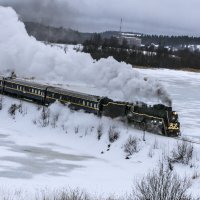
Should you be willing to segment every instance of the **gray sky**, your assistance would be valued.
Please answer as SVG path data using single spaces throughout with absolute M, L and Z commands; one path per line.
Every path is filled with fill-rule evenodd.
M 62 26 L 86 32 L 98 32 L 108 30 L 119 30 L 120 22 L 120 18 L 123 18 L 122 31 L 129 31 L 156 34 L 191 35 L 200 36 L 200 0 L 0 0 L 0 5 L 8 6 L 12 6 L 25 21 L 32 21 L 41 22 L 58 27 Z

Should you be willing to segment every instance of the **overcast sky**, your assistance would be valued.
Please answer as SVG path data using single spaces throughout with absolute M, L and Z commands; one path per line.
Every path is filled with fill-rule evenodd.
M 98 32 L 108 30 L 119 30 L 120 24 L 120 18 L 123 18 L 122 31 L 129 31 L 155 34 L 191 35 L 200 36 L 200 0 L 0 0 L 0 5 L 11 6 L 15 9 L 24 21 L 33 21 L 40 22 L 58 27 L 62 26 L 86 32 Z

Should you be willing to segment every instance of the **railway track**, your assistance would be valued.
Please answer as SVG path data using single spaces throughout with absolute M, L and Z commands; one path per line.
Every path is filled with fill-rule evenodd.
M 197 144 L 200 145 L 200 138 L 199 141 L 195 141 L 193 138 L 183 137 L 174 137 L 172 138 L 180 141 L 185 141 L 193 144 Z

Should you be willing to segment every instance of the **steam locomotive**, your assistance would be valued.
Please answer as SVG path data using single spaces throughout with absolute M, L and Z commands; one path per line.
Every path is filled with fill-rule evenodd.
M 162 104 L 158 104 L 151 106 L 141 102 L 133 103 L 114 101 L 106 97 L 102 97 L 93 95 L 86 94 L 56 87 L 36 83 L 31 81 L 14 78 L 6 78 L 0 76 L 0 92 L 3 94 L 30 101 L 47 106 L 57 100 L 64 104 L 67 104 L 71 109 L 76 110 L 83 110 L 89 113 L 93 113 L 99 116 L 107 116 L 113 118 L 120 118 L 124 120 L 138 128 L 143 130 L 167 136 L 176 136 L 180 135 L 180 124 L 178 120 L 178 114 L 172 110 L 172 107 L 168 107 Z

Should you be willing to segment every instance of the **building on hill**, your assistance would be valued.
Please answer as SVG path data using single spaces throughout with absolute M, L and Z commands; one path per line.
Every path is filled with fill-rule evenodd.
M 136 36 L 140 36 L 138 34 L 130 33 L 123 33 L 123 32 L 118 35 L 120 36 L 117 36 L 119 43 L 120 44 L 122 45 L 124 40 L 126 40 L 128 45 L 131 47 L 134 46 L 141 46 L 141 39 Z

